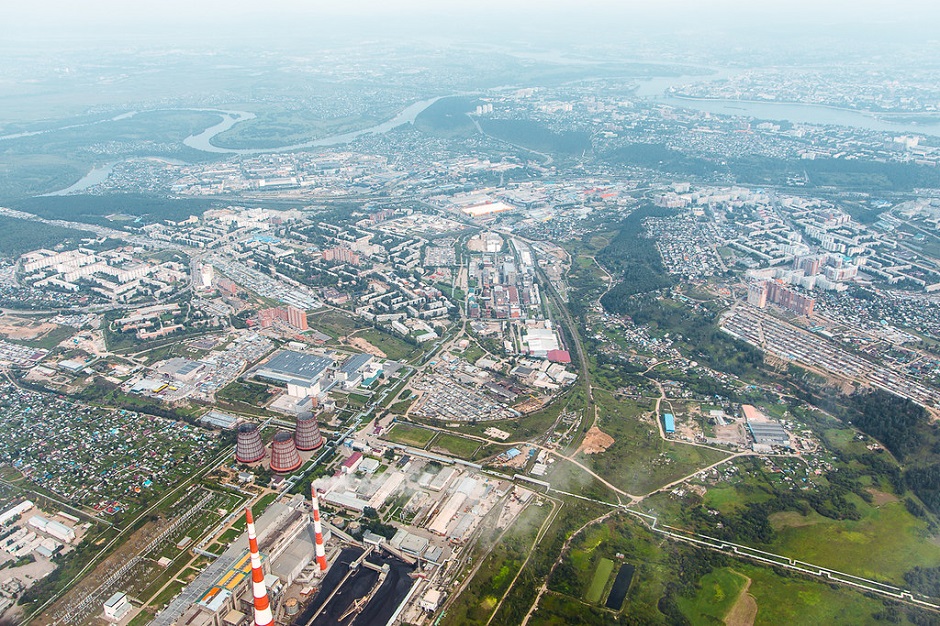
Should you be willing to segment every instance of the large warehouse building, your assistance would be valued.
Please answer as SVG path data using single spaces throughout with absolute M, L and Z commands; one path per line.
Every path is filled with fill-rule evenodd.
M 315 396 L 320 394 L 320 381 L 324 373 L 333 363 L 331 358 L 287 350 L 279 350 L 267 362 L 260 365 L 254 370 L 254 376 L 285 384 L 289 395 L 297 397 Z

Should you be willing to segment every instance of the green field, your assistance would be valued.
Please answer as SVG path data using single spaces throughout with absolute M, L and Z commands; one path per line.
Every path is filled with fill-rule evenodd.
M 398 337 L 376 329 L 366 329 L 356 334 L 385 353 L 388 358 L 393 360 L 400 361 L 407 360 L 411 358 L 420 351 L 419 347 L 410 344 Z
M 683 597 L 678 600 L 679 607 L 693 624 L 706 623 L 721 623 L 738 598 L 748 580 L 742 575 L 729 568 L 719 568 L 702 577 L 699 582 L 698 591 L 694 597 L 688 598 Z
M 384 435 L 384 438 L 390 441 L 423 449 L 434 436 L 436 432 L 424 428 L 398 423 L 389 432 Z
M 758 608 L 755 626 L 778 626 L 782 624 L 801 626 L 816 626 L 820 624 L 869 624 L 879 622 L 873 616 L 885 610 L 882 602 L 839 586 L 829 586 L 820 581 L 807 580 L 796 577 L 784 577 L 776 574 L 770 569 L 743 564 L 735 564 L 734 569 L 752 580 L 748 593 L 755 597 Z M 899 619 L 896 623 L 910 623 Z
M 589 465 L 600 475 L 615 485 L 633 494 L 647 493 L 670 482 L 727 457 L 727 453 L 700 447 L 664 441 L 660 438 L 657 427 L 651 422 L 641 417 L 645 411 L 634 401 L 618 399 L 608 392 L 595 390 L 595 400 L 600 409 L 599 427 L 614 438 L 614 444 L 603 453 L 592 455 L 580 455 L 578 460 Z
M 940 563 L 940 538 L 930 535 L 927 522 L 911 515 L 901 501 L 884 504 L 879 508 L 869 505 L 853 494 L 847 496 L 862 514 L 861 520 L 833 520 L 812 512 L 806 516 L 788 513 L 789 517 L 774 516 L 777 537 L 771 549 L 776 552 L 812 563 L 860 576 L 888 581 L 898 585 L 904 585 L 903 574 L 916 566 L 933 567 Z
M 585 595 L 585 600 L 591 603 L 598 603 L 601 599 L 602 594 L 606 587 L 614 568 L 614 561 L 603 557 L 595 570 L 594 575 Z
M 363 327 L 363 322 L 357 319 L 350 314 L 333 309 L 325 309 L 308 315 L 308 325 L 316 330 L 329 335 L 335 339 L 344 336 L 353 331 Z
M 241 405 L 253 408 L 259 409 L 270 400 L 271 396 L 266 385 L 258 383 L 243 381 L 236 381 L 219 390 L 216 394 L 216 398 L 221 402 L 236 405 Z
M 432 441 L 429 449 L 443 452 L 464 459 L 470 459 L 480 446 L 480 442 L 449 434 L 440 434 L 437 438 Z

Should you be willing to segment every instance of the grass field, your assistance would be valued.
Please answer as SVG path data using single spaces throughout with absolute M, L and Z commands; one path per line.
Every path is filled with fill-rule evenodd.
M 420 350 L 420 348 L 412 345 L 397 337 L 376 329 L 367 329 L 359 332 L 356 336 L 360 337 L 384 352 L 389 359 L 400 361 L 404 361 L 409 359 L 416 355 Z
M 748 592 L 756 599 L 758 611 L 754 626 L 777 626 L 781 624 L 815 626 L 821 624 L 864 624 L 877 623 L 873 616 L 884 609 L 882 602 L 842 587 L 829 586 L 821 582 L 796 578 L 787 578 L 776 575 L 771 569 L 743 564 L 735 564 L 735 570 L 753 580 Z
M 266 385 L 257 383 L 241 381 L 236 381 L 219 390 L 216 394 L 216 398 L 220 401 L 235 405 L 241 405 L 253 408 L 262 408 L 264 404 L 270 400 L 271 396 Z
M 470 459 L 481 444 L 477 441 L 453 435 L 443 433 L 431 442 L 430 450 L 439 450 L 463 459 Z
M 642 417 L 644 411 L 635 401 L 618 399 L 608 392 L 595 390 L 595 400 L 600 409 L 599 427 L 614 438 L 614 444 L 603 453 L 592 455 L 580 455 L 580 460 L 592 466 L 595 471 L 613 484 L 633 494 L 647 493 L 659 487 L 727 457 L 726 453 L 705 448 L 663 441 L 660 437 L 656 426 Z
M 598 603 L 607 585 L 614 567 L 614 561 L 603 557 L 595 570 L 594 575 L 585 595 L 585 600 L 591 603 Z
M 903 573 L 916 566 L 933 567 L 940 562 L 940 543 L 937 538 L 929 535 L 926 522 L 911 515 L 902 502 L 884 504 L 880 508 L 869 505 L 853 494 L 846 497 L 853 501 L 863 517 L 858 521 L 839 521 L 830 519 L 813 512 L 804 517 L 797 514 L 788 517 L 778 516 L 773 519 L 777 532 L 777 538 L 772 547 L 773 551 L 816 564 L 861 576 L 884 580 L 903 586 Z
M 385 434 L 384 438 L 390 441 L 419 448 L 423 448 L 434 436 L 436 432 L 424 428 L 398 423 L 389 432 Z
M 345 335 L 352 331 L 362 327 L 362 322 L 351 315 L 334 309 L 325 309 L 309 315 L 308 320 L 309 325 L 316 330 L 329 335 L 335 339 Z
M 678 604 L 683 613 L 693 624 L 706 623 L 721 623 L 728 612 L 736 602 L 747 581 L 745 577 L 730 568 L 719 568 L 700 578 L 698 593 L 692 598 L 679 598 Z

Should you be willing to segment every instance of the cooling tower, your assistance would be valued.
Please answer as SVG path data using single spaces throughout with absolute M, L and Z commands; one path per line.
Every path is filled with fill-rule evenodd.
M 238 463 L 252 463 L 263 459 L 265 455 L 265 451 L 260 432 L 255 424 L 246 423 L 239 426 L 237 436 L 237 442 L 235 458 Z
M 293 438 L 290 433 L 282 430 L 275 434 L 271 449 L 271 460 L 270 467 L 271 471 L 278 473 L 285 473 L 293 471 L 299 468 L 302 462 L 300 458 Z
M 304 412 L 298 416 L 296 424 L 295 442 L 297 450 L 308 451 L 318 449 L 323 445 L 323 438 L 320 432 L 316 418 L 311 412 Z

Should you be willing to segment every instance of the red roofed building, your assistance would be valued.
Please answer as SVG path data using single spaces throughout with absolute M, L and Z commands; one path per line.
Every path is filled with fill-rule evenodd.
M 546 357 L 549 361 L 557 363 L 570 363 L 571 361 L 570 353 L 567 350 L 551 350 L 547 352 Z
M 362 461 L 362 454 L 359 452 L 355 452 L 341 463 L 341 471 L 346 474 L 349 474 L 354 472 Z

